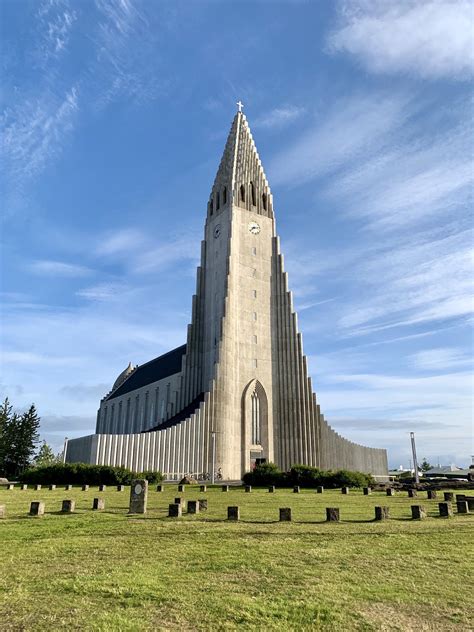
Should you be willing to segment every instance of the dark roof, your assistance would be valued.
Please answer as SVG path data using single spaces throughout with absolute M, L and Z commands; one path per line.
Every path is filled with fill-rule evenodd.
M 200 405 L 204 400 L 205 393 L 201 393 L 188 405 L 181 410 L 171 418 L 152 428 L 142 432 L 151 432 L 159 430 L 163 430 L 170 427 L 174 426 L 183 421 L 187 418 L 198 409 Z
M 182 358 L 186 351 L 186 344 L 185 344 L 158 357 L 136 368 L 119 388 L 112 392 L 106 399 L 110 400 L 142 387 L 180 372 L 182 367 Z

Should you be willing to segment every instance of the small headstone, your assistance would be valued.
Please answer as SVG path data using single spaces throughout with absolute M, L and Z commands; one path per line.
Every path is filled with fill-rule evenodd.
M 438 504 L 439 508 L 439 513 L 440 517 L 451 517 L 453 514 L 452 504 L 449 502 L 442 502 Z
M 88 491 L 89 489 L 89 485 L 85 484 L 82 487 L 82 491 Z
M 146 513 L 147 509 L 148 485 L 148 480 L 144 479 L 134 479 L 131 483 L 129 511 L 130 514 L 142 514 Z
M 6 506 L 4 505 L 0 505 L 0 519 L 6 517 Z
M 268 491 L 270 493 L 274 493 L 275 491 L 275 487 L 276 486 L 273 485 L 269 486 Z
M 363 495 L 370 495 L 372 493 L 372 489 L 369 487 L 364 487 L 363 490 Z
M 458 501 L 464 501 L 465 499 L 465 495 L 463 494 L 457 494 L 455 495 L 456 499 L 456 503 Z
M 69 484 L 65 486 L 65 491 L 69 491 L 72 490 L 73 487 L 72 484 Z
M 229 490 L 229 485 L 222 485 L 222 492 L 228 492 Z
M 159 484 L 161 485 L 157 485 L 156 487 L 156 491 L 159 492 L 163 492 L 163 485 Z
M 174 499 L 174 503 L 176 504 L 180 504 L 182 506 L 186 503 L 182 497 L 177 497 Z
M 245 491 L 246 493 L 250 493 L 252 491 L 252 487 L 250 485 L 246 485 L 245 487 Z
M 67 499 L 69 500 L 64 500 L 62 501 L 62 505 L 61 512 L 64 513 L 73 513 L 75 509 L 75 501 L 73 500 Z
M 208 500 L 206 499 L 199 499 L 198 501 L 199 505 L 199 509 L 200 511 L 204 511 L 208 509 Z
M 391 497 L 395 495 L 395 490 L 392 488 L 387 488 L 386 491 L 386 495 Z
M 183 505 L 174 503 L 175 504 L 169 504 L 169 511 L 168 516 L 171 517 L 181 517 L 182 515 L 182 506 Z
M 326 521 L 339 521 L 340 519 L 340 512 L 339 508 L 326 508 Z
M 14 484 L 8 484 L 7 486 L 7 490 L 13 490 L 14 488 Z
M 189 502 L 188 500 L 187 510 L 189 514 L 195 514 L 199 513 L 200 508 L 200 504 L 199 501 L 194 501 L 190 500 Z
M 117 485 L 117 491 L 119 492 L 123 492 L 125 488 L 125 486 L 123 485 Z
M 227 509 L 227 519 L 236 521 L 240 520 L 240 510 L 238 506 L 229 506 Z
M 51 484 L 50 486 L 49 484 L 49 490 L 56 490 L 56 486 L 55 484 Z
M 200 487 L 200 491 L 204 493 L 207 492 L 207 486 L 205 485 L 201 485 Z
M 101 484 L 100 486 L 99 484 L 99 492 L 105 492 L 106 490 L 106 485 Z
M 292 515 L 291 508 L 279 508 L 279 521 L 292 521 Z
M 467 502 L 469 511 L 470 511 L 474 510 L 474 496 L 465 496 L 465 501 Z
M 437 494 L 435 490 L 427 490 L 427 497 L 429 500 L 433 500 L 437 498 Z
M 183 484 L 179 484 L 178 487 L 178 492 L 182 492 L 181 493 L 185 491 L 185 486 Z
M 468 505 L 467 501 L 463 500 L 461 500 L 456 502 L 457 509 L 457 513 L 462 514 L 468 514 L 469 512 Z
M 417 497 L 417 491 L 414 489 L 409 489 L 408 492 L 408 496 L 409 498 L 413 498 Z
M 93 500 L 93 504 L 92 509 L 95 510 L 101 510 L 105 509 L 105 500 L 102 498 L 94 498 Z
M 26 484 L 22 484 L 21 486 L 21 490 L 25 491 L 26 490 L 28 489 L 28 485 Z
M 426 513 L 423 506 L 419 505 L 412 505 L 411 507 L 412 519 L 416 520 L 420 520 L 426 518 Z
M 300 486 L 294 486 L 293 491 L 293 493 L 300 493 Z
M 453 502 L 454 500 L 454 493 L 452 492 L 444 492 L 444 501 L 449 502 Z
M 320 494 L 324 493 L 324 487 L 322 486 L 318 486 L 316 490 L 318 494 Z
M 42 488 L 41 484 L 36 484 L 34 488 L 37 491 L 41 490 L 41 486 Z
M 349 487 L 346 486 L 341 488 L 341 493 L 345 495 L 349 494 Z
M 376 506 L 375 509 L 375 520 L 378 521 L 382 521 L 388 519 L 389 519 L 389 507 L 383 506 Z
M 40 501 L 33 501 L 30 506 L 30 510 L 29 514 L 32 516 L 40 516 L 44 515 L 45 506 L 44 502 Z

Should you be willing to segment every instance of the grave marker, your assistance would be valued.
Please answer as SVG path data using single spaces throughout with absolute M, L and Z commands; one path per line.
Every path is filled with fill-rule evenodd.
M 279 508 L 279 521 L 292 521 L 292 513 L 291 508 Z
M 230 520 L 236 521 L 240 520 L 240 510 L 238 506 L 229 506 L 227 509 L 227 519 Z
M 364 487 L 363 490 L 363 495 L 370 495 L 372 493 L 372 489 L 369 487 Z
M 253 488 L 249 485 L 246 485 L 245 488 L 245 492 L 247 493 L 251 493 L 252 489 Z
M 412 519 L 417 520 L 425 519 L 426 517 L 426 513 L 423 506 L 419 505 L 411 505 L 411 507 Z
M 414 489 L 408 489 L 408 496 L 409 498 L 413 498 L 417 497 L 417 491 Z
M 52 490 L 56 490 L 56 486 L 55 484 L 51 484 L 50 486 L 49 484 L 49 488 L 50 492 Z
M 341 493 L 345 495 L 349 494 L 349 487 L 345 486 L 347 487 L 342 487 L 341 489 Z
M 195 501 L 191 500 L 188 503 L 187 507 L 188 513 L 193 514 L 198 514 L 200 509 L 200 505 L 199 501 Z
M 92 509 L 95 510 L 104 510 L 105 508 L 105 500 L 102 498 L 94 498 L 93 500 L 93 504 Z
M 460 500 L 456 502 L 457 509 L 457 513 L 460 514 L 467 514 L 469 513 L 468 506 L 467 502 L 464 500 Z
M 99 484 L 99 492 L 105 492 L 106 490 L 106 485 L 101 484 L 100 486 Z
M 4 505 L 0 505 L 0 519 L 5 518 L 6 516 L 6 506 Z
M 389 519 L 389 507 L 385 506 L 376 506 L 375 509 L 375 520 L 377 521 L 381 521 Z
M 454 493 L 450 492 L 444 492 L 444 501 L 449 502 L 453 502 L 454 500 Z
M 322 486 L 318 486 L 316 490 L 318 494 L 320 494 L 324 493 L 324 487 Z
M 387 488 L 386 491 L 386 495 L 390 497 L 395 495 L 395 490 L 392 488 Z
M 163 492 L 163 485 L 159 484 L 161 485 L 157 485 L 156 487 L 156 491 L 159 492 Z
M 148 480 L 144 479 L 133 479 L 131 485 L 130 495 L 129 512 L 131 514 L 142 514 L 146 513 L 147 509 L 148 485 Z
M 205 485 L 201 485 L 200 488 L 200 492 L 204 493 L 207 492 L 207 486 Z
M 228 492 L 229 490 L 229 485 L 222 485 L 222 492 Z
M 440 517 L 449 517 L 453 516 L 453 512 L 452 505 L 450 502 L 442 502 L 438 504 L 439 508 L 439 513 Z
M 61 512 L 64 513 L 73 513 L 75 509 L 75 501 L 73 500 L 67 499 L 69 500 L 64 500 L 62 501 L 62 505 Z
M 427 497 L 429 500 L 433 500 L 437 498 L 437 494 L 435 490 L 427 490 Z
M 181 504 L 177 504 L 175 503 L 173 504 L 169 504 L 169 511 L 168 516 L 171 517 L 181 517 L 182 515 L 182 508 Z
M 89 489 L 89 485 L 85 484 L 82 487 L 82 491 L 88 491 Z
M 326 521 L 330 521 L 331 522 L 340 520 L 340 512 L 339 508 L 326 508 Z
M 275 487 L 274 485 L 270 485 L 268 488 L 268 492 L 270 493 L 274 493 L 275 491 Z
M 32 516 L 40 516 L 44 515 L 45 505 L 45 503 L 41 501 L 32 501 L 30 505 L 30 510 L 29 514 Z
M 206 499 L 200 499 L 198 500 L 199 506 L 199 510 L 202 511 L 206 511 L 208 508 L 208 500 Z
M 300 486 L 294 486 L 293 491 L 293 493 L 300 493 Z

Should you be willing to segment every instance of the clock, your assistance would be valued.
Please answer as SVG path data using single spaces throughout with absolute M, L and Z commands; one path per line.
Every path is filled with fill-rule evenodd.
M 214 230 L 214 238 L 216 238 L 216 239 L 220 236 L 221 232 L 221 226 L 219 225 L 217 225 Z
M 249 232 L 255 235 L 259 234 L 260 230 L 260 226 L 258 223 L 254 222 L 249 222 L 248 227 Z

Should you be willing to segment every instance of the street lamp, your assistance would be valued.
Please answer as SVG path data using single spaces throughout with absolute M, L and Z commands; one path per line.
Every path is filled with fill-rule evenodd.
M 211 483 L 214 484 L 215 482 L 215 472 L 216 450 L 216 433 L 215 431 L 211 431 L 212 446 L 212 464 L 211 479 Z
M 410 432 L 411 441 L 412 449 L 413 459 L 415 474 L 415 480 L 418 485 L 419 482 L 419 475 L 417 457 L 416 453 L 415 440 L 415 436 L 414 432 Z

